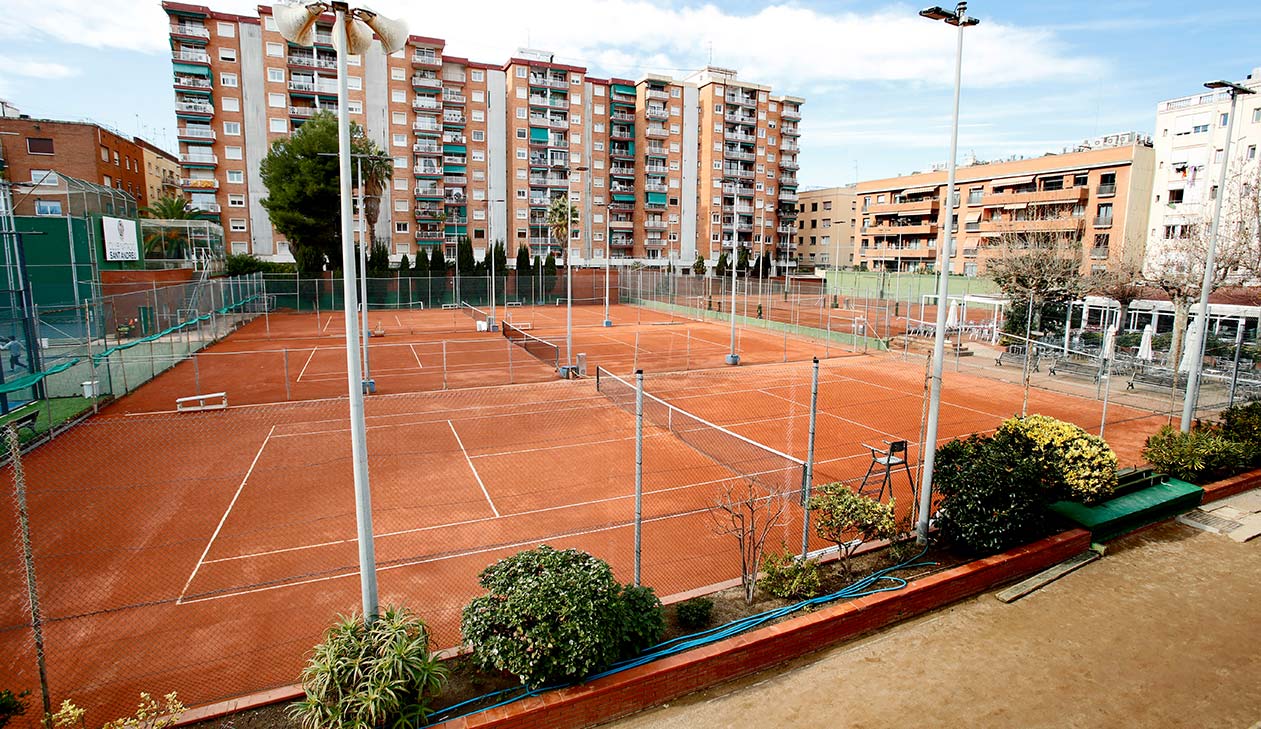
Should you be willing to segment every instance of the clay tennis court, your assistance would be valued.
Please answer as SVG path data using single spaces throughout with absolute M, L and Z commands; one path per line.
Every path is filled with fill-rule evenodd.
M 238 395 L 259 381 L 256 399 L 275 393 L 276 380 L 258 364 L 221 372 L 232 406 L 219 412 L 169 413 L 174 398 L 190 393 L 180 365 L 24 459 L 51 691 L 112 718 L 129 710 L 137 691 L 176 692 L 193 707 L 296 683 L 307 652 L 336 614 L 352 612 L 359 604 L 350 452 L 345 400 L 245 404 Z M 430 622 L 438 648 L 458 645 L 460 608 L 479 592 L 475 575 L 490 562 L 539 543 L 579 547 L 609 561 L 621 581 L 631 580 L 633 565 L 634 418 L 588 380 L 560 381 L 549 371 L 533 383 L 390 394 L 384 374 L 366 410 L 376 552 L 382 603 L 405 603 Z M 665 597 L 737 577 L 735 540 L 715 533 L 712 507 L 723 486 L 744 482 L 739 449 L 725 460 L 721 437 L 705 452 L 651 424 L 645 430 L 643 581 Z M 645 361 L 648 393 L 733 432 L 802 460 L 807 452 L 810 363 L 784 362 L 782 335 L 742 333 L 746 366 L 659 374 Z M 909 439 L 915 463 L 923 410 L 923 364 L 875 354 L 827 359 L 821 365 L 815 484 L 860 477 L 871 461 L 862 443 Z M 657 338 L 677 338 L 678 325 L 656 324 L 649 312 L 615 306 L 624 323 L 609 330 L 598 326 L 604 311 L 586 311 L 574 339 L 615 372 L 627 373 L 636 356 L 674 357 Z M 1020 408 L 1020 388 L 964 374 L 948 376 L 941 415 L 941 438 L 991 429 Z M 7 656 L 14 685 L 37 685 L 18 551 L 4 548 L 0 572 L 0 653 Z M 230 347 L 269 346 L 292 325 L 294 343 L 334 349 L 335 319 L 311 336 L 312 315 L 275 316 L 248 324 L 221 344 Z M 407 338 L 408 349 L 454 337 L 433 320 L 444 316 L 467 329 L 454 338 L 504 344 L 498 333 L 477 333 L 445 312 L 404 312 L 392 337 Z M 1108 433 L 1124 464 L 1137 461 L 1141 440 L 1165 419 L 1112 405 Z M 1034 391 L 1029 409 L 1098 429 L 1100 403 Z M 336 359 L 315 354 L 294 389 L 315 371 L 329 378 L 329 397 L 344 393 Z M 801 537 L 801 511 L 793 506 L 772 541 L 795 548 Z M 893 490 L 902 512 L 912 503 L 910 487 L 900 476 Z M 722 326 L 697 324 L 692 334 L 721 341 Z M 823 352 L 822 344 L 792 339 L 793 354 Z M 13 535 L 12 513 L 5 509 L 0 534 Z M 535 310 L 536 332 L 556 328 Z M 548 369 L 516 348 L 514 355 Z

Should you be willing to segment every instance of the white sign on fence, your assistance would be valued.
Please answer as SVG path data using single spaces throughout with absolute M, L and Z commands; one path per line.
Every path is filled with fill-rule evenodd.
M 107 261 L 136 261 L 140 259 L 136 225 L 134 221 L 110 217 L 102 217 L 103 233 L 105 248 L 105 257 Z

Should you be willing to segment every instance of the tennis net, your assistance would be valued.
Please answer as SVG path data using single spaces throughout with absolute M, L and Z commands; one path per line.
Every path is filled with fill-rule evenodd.
M 670 433 L 693 449 L 731 471 L 738 477 L 760 485 L 770 492 L 785 495 L 799 493 L 806 477 L 805 462 L 775 449 L 752 440 L 681 409 L 645 391 L 643 399 L 644 420 Z M 617 406 L 633 415 L 636 408 L 636 386 L 601 367 L 596 367 L 596 389 Z
M 491 316 L 487 312 L 464 301 L 461 301 L 460 306 L 461 310 L 476 321 L 487 323 L 491 320 Z
M 560 349 L 558 345 L 530 334 L 507 322 L 503 322 L 501 328 L 503 335 L 512 343 L 524 349 L 528 353 L 554 368 L 559 369 L 559 357 Z

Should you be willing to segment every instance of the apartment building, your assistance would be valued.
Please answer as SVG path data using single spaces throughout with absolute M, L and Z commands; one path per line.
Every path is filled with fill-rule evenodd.
M 144 151 L 138 142 L 94 123 L 5 116 L 0 118 L 0 156 L 6 163 L 5 177 L 12 183 L 34 183 L 36 191 L 15 201 L 14 214 L 19 215 L 63 215 L 64 187 L 59 196 L 41 197 L 38 187 L 59 188 L 58 174 L 113 188 L 130 194 L 141 208 L 149 203 L 145 175 Z
M 142 149 L 146 196 L 149 203 L 164 197 L 178 197 L 182 195 L 179 185 L 180 164 L 177 157 L 144 139 L 136 138 L 135 143 Z
M 589 77 L 584 67 L 557 62 L 550 53 L 522 49 L 500 65 L 447 55 L 443 39 L 412 35 L 405 49 L 387 56 L 377 47 L 348 59 L 349 116 L 393 158 L 394 178 L 372 237 L 389 242 L 393 257 L 427 255 L 437 245 L 452 257 L 457 241 L 467 236 L 479 258 L 492 240 L 505 240 L 510 260 L 523 245 L 534 255 L 571 254 L 575 263 L 640 262 L 651 265 L 694 261 L 698 253 L 714 264 L 722 248 L 768 244 L 788 263 L 795 215 L 797 128 L 802 98 L 771 96 L 769 87 L 738 81 L 734 71 L 711 68 L 682 81 L 652 74 L 637 80 Z M 336 60 L 331 44 L 331 15 L 318 22 L 314 49 L 291 46 L 280 37 L 268 6 L 259 6 L 257 18 L 217 12 L 206 7 L 167 1 L 162 4 L 169 17 L 183 187 L 200 213 L 223 222 L 230 250 L 285 260 L 290 254 L 259 203 L 266 195 L 257 168 L 272 141 L 291 133 L 320 110 L 336 110 Z M 548 207 L 556 197 L 567 198 L 580 210 L 568 243 L 555 239 L 546 224 Z
M 1236 195 L 1240 175 L 1255 174 L 1261 137 L 1261 66 L 1238 83 L 1255 91 L 1257 95 L 1240 95 L 1234 120 L 1229 118 L 1230 98 L 1227 91 L 1206 89 L 1194 94 L 1160 102 L 1157 106 L 1154 140 L 1155 176 L 1150 202 L 1146 267 L 1160 266 L 1168 251 L 1177 251 L 1179 242 L 1192 235 L 1192 227 L 1211 221 L 1213 202 L 1219 193 L 1217 187 L 1225 157 L 1224 145 L 1228 125 L 1233 124 L 1228 174 L 1226 204 Z M 1229 217 L 1231 205 L 1223 204 L 1223 215 Z
M 799 270 L 811 270 L 816 267 L 849 267 L 853 264 L 855 225 L 857 214 L 857 198 L 855 185 L 800 191 L 797 206 L 797 232 L 792 246 Z
M 1128 264 L 1138 266 L 1143 259 L 1154 157 L 1150 139 L 1133 132 L 1099 138 L 1070 151 L 1033 158 L 974 164 L 957 168 L 954 201 L 954 251 L 949 270 L 964 275 L 984 275 L 987 262 L 997 255 L 1003 236 L 1050 232 L 1081 241 L 1083 274 Z M 945 165 L 941 170 L 857 183 L 858 208 L 855 238 L 858 244 L 853 263 L 861 267 L 901 271 L 936 268 L 938 243 L 942 240 L 947 213 Z

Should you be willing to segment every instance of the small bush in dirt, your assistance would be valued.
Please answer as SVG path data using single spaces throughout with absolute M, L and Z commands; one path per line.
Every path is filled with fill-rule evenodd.
M 624 589 L 614 578 L 608 563 L 576 549 L 559 550 L 543 545 L 496 562 L 483 571 L 478 580 L 488 594 L 474 599 L 463 611 L 461 626 L 464 639 L 472 649 L 474 658 L 483 668 L 507 671 L 531 688 L 572 681 L 604 668 L 621 657 L 636 653 L 659 639 L 660 604 L 650 590 Z
M 1042 472 L 1046 487 L 1054 497 L 1089 503 L 1097 502 L 1111 495 L 1117 483 L 1115 454 L 1105 441 L 1074 424 L 1037 414 L 1024 417 L 1014 417 L 1003 422 L 995 435 L 996 440 L 1005 444 L 1011 456 L 1031 459 Z
M 809 508 L 813 514 L 813 526 L 818 536 L 837 545 L 842 559 L 842 569 L 846 575 L 851 574 L 850 559 L 855 550 L 865 542 L 880 539 L 891 539 L 896 535 L 895 504 L 891 499 L 886 505 L 869 497 L 853 493 L 841 482 L 822 485 L 810 499 Z
M 1147 439 L 1142 455 L 1145 460 L 1158 470 L 1183 480 L 1196 483 L 1231 474 L 1241 470 L 1250 455 L 1245 446 L 1223 436 L 1220 428 L 1212 426 L 1198 426 L 1186 434 L 1166 425 Z
M 679 626 L 686 630 L 697 630 L 708 627 L 712 619 L 712 613 L 714 604 L 711 599 L 703 597 L 697 597 L 678 603 L 675 607 L 676 616 Z
M 1223 411 L 1221 432 L 1223 436 L 1242 445 L 1247 453 L 1247 465 L 1251 467 L 1261 466 L 1261 401 L 1255 401 L 1231 407 Z
M 0 690 L 0 729 L 6 726 L 12 718 L 25 715 L 27 704 L 24 699 L 29 695 L 29 691 L 24 691 L 15 695 L 10 689 Z
M 759 587 L 780 598 L 798 600 L 814 597 L 820 593 L 821 585 L 817 560 L 800 560 L 786 551 L 772 552 L 764 559 Z
M 184 705 L 179 701 L 176 692 L 171 692 L 163 697 L 163 703 L 160 703 L 149 694 L 141 691 L 136 713 L 132 716 L 119 718 L 101 725 L 103 729 L 166 729 L 175 725 L 185 711 Z M 48 724 L 59 729 L 87 729 L 86 710 L 77 706 L 71 700 L 64 700 L 57 712 L 53 713 Z
M 619 657 L 629 657 L 637 654 L 645 648 L 659 642 L 665 631 L 665 618 L 662 604 L 651 587 L 627 585 L 622 590 L 619 602 L 620 617 L 619 624 L 621 636 L 619 640 Z
M 1033 541 L 1046 533 L 1049 522 L 1048 506 L 1053 497 L 1044 486 L 1042 468 L 1032 460 L 1012 456 L 1005 442 L 996 438 L 975 435 L 967 438 L 954 440 L 940 447 L 937 453 L 935 486 L 941 498 L 938 526 L 943 537 L 960 551 L 969 554 L 990 554 Z
M 322 643 L 316 646 L 301 678 L 306 697 L 289 706 L 289 716 L 307 729 L 363 728 L 387 726 L 399 728 L 420 725 L 430 713 L 430 700 L 441 691 L 448 670 L 430 651 L 429 636 L 426 624 L 404 607 L 389 607 L 372 623 L 365 623 L 361 615 L 341 618 L 326 632 Z

